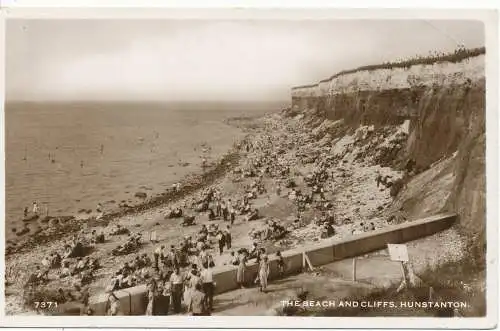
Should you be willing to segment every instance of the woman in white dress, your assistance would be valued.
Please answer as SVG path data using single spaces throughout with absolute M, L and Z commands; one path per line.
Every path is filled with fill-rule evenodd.
M 195 289 L 196 284 L 201 282 L 200 281 L 200 276 L 199 278 L 198 274 L 197 270 L 193 269 L 189 275 L 186 281 L 186 284 L 184 294 L 184 299 L 185 305 L 189 308 L 190 306 L 192 295 Z
M 260 290 L 261 292 L 265 292 L 267 288 L 269 272 L 270 272 L 270 268 L 267 255 L 264 255 L 261 260 L 259 266 L 259 275 L 258 273 L 260 285 Z

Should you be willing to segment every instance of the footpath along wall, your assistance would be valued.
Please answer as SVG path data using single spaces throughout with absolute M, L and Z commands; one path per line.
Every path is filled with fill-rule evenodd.
M 424 237 L 446 229 L 455 222 L 457 215 L 453 213 L 446 213 L 427 218 L 388 227 L 360 235 L 354 235 L 340 241 L 333 238 L 318 243 L 296 248 L 282 253 L 286 265 L 285 274 L 290 276 L 303 270 L 303 253 L 307 254 L 312 265 L 317 266 L 343 259 L 360 255 L 385 248 L 388 243 L 402 243 Z M 146 284 L 122 290 L 116 291 L 115 295 L 120 299 L 120 311 L 126 315 L 143 315 L 147 306 L 146 289 Z M 237 267 L 229 265 L 214 268 L 214 280 L 216 284 L 215 295 L 237 289 L 236 277 Z M 108 294 L 105 293 L 91 298 L 91 307 L 96 315 L 105 315 Z M 245 275 L 247 282 L 255 279 L 258 267 L 257 263 L 248 263 Z M 270 280 L 275 279 L 278 274 L 276 257 L 270 257 Z

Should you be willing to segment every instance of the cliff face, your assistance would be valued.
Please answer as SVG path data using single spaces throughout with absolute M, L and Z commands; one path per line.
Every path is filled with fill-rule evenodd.
M 460 223 L 466 232 L 482 237 L 485 225 L 485 89 L 484 54 L 478 54 L 453 62 L 439 62 L 409 66 L 355 71 L 334 76 L 315 85 L 297 87 L 292 90 L 292 112 L 304 112 L 323 119 L 343 120 L 345 132 L 352 132 L 361 126 L 373 125 L 375 131 L 409 122 L 409 131 L 401 149 L 397 151 L 392 166 L 402 168 L 409 159 L 414 160 L 420 177 L 425 176 L 425 171 L 439 161 L 450 158 L 451 166 L 441 168 L 454 179 L 450 191 L 445 194 L 446 201 L 444 209 L 456 211 L 460 216 Z M 427 187 L 410 198 L 407 193 L 406 199 L 414 201 L 413 209 L 417 215 L 419 195 L 425 196 L 433 181 L 429 180 Z

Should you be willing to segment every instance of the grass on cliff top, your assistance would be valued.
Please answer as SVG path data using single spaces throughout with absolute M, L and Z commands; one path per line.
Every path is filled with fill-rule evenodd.
M 321 80 L 320 83 L 329 81 L 340 76 L 361 71 L 371 71 L 381 69 L 408 68 L 415 65 L 431 65 L 435 63 L 444 62 L 458 63 L 467 58 L 478 56 L 486 53 L 485 47 L 471 49 L 459 48 L 452 53 L 438 53 L 428 56 L 419 55 L 406 59 L 402 59 L 392 62 L 386 62 L 381 64 L 369 65 L 347 70 L 341 71 L 327 79 Z M 304 85 L 291 88 L 293 89 L 315 87 L 319 84 L 311 84 L 309 85 Z

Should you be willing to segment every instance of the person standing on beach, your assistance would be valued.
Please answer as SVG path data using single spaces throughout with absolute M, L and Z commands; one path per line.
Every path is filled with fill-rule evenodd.
M 112 292 L 110 292 L 107 302 L 106 307 L 107 305 L 106 311 L 106 315 L 111 316 L 116 316 L 120 314 L 120 303 L 118 297 Z
M 379 186 L 381 182 L 382 184 L 382 174 L 381 176 L 380 172 L 377 171 L 376 174 L 376 179 L 377 189 Z
M 154 268 L 155 270 L 159 270 L 159 263 L 160 255 L 161 253 L 164 248 L 163 244 L 161 247 L 157 247 L 154 252 L 153 254 L 154 260 Z
M 33 201 L 33 203 L 32 210 L 35 215 L 38 215 L 39 209 L 39 207 L 37 201 Z
M 158 315 L 164 316 L 168 315 L 170 306 L 171 294 L 171 286 L 170 282 L 166 279 L 165 279 L 159 293 L 158 308 Z
M 157 294 L 156 281 L 153 279 L 151 279 L 147 286 L 147 291 L 148 303 L 146 309 L 145 315 L 146 315 L 150 316 L 155 315 L 156 309 L 156 298 Z
M 259 264 L 259 278 L 260 286 L 259 290 L 262 292 L 266 292 L 268 282 L 268 278 L 270 270 L 268 259 L 267 255 L 263 255 Z
M 230 229 L 230 227 L 229 224 L 226 228 L 225 232 L 224 232 L 226 247 L 228 250 L 231 249 L 231 243 L 232 239 Z
M 220 200 L 217 196 L 215 203 L 216 215 L 217 217 L 221 217 L 221 205 Z
M 171 276 L 170 279 L 172 291 L 173 311 L 177 314 L 181 312 L 181 303 L 183 291 L 183 288 L 184 278 L 180 271 L 180 268 L 177 266 Z
M 241 252 L 239 259 L 239 263 L 237 271 L 237 283 L 242 290 L 244 288 L 245 280 L 246 259 L 246 254 L 242 253 Z
M 223 200 L 221 204 L 221 210 L 224 222 L 225 221 L 227 221 L 228 213 L 226 202 Z
M 200 316 L 209 315 L 209 313 L 207 313 L 206 300 L 206 296 L 202 291 L 202 285 L 198 283 L 195 286 L 190 302 L 188 307 L 188 311 L 190 311 L 193 317 L 194 316 Z
M 198 272 L 197 268 L 192 268 L 186 279 L 184 300 L 185 304 L 188 308 L 188 313 L 189 311 L 190 303 L 191 303 L 195 289 L 195 288 L 197 284 L 201 284 L 201 280 L 199 276 L 198 277 Z M 192 266 L 192 267 L 196 267 L 196 264 Z
M 225 245 L 225 234 L 221 231 L 219 229 L 218 235 L 217 233 L 217 237 L 219 249 L 220 256 L 221 255 L 223 254 L 223 250 Z
M 231 225 L 234 224 L 235 218 L 235 209 L 231 200 L 230 198 L 228 201 L 228 212 L 230 220 L 230 223 Z
M 205 306 L 207 309 L 208 314 L 212 311 L 213 307 L 214 286 L 212 269 L 210 268 L 208 264 L 204 264 L 203 266 L 203 270 L 201 272 L 201 280 L 203 291 L 205 295 Z
M 277 263 L 279 278 L 282 278 L 284 274 L 285 268 L 285 262 L 280 251 L 278 251 L 277 250 L 276 255 L 278 259 Z

